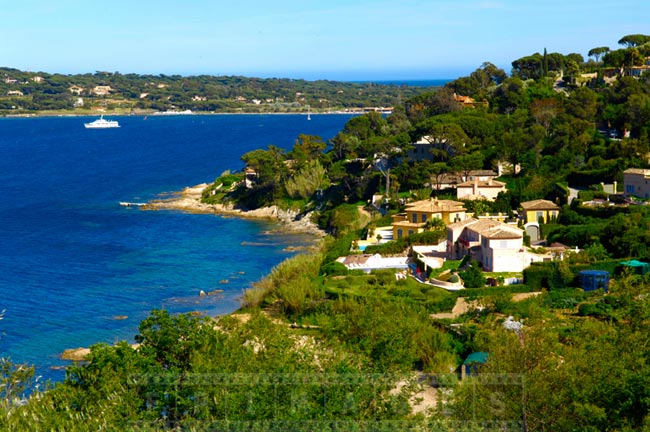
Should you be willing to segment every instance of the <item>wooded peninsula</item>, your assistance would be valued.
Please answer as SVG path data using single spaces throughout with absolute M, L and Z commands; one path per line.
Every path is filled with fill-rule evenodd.
M 239 430 L 632 431 L 650 430 L 650 185 L 650 36 L 635 34 L 620 38 L 620 49 L 593 48 L 587 61 L 580 54 L 535 53 L 512 62 L 510 74 L 487 61 L 469 75 L 435 89 L 412 90 L 402 87 L 361 86 L 385 91 L 379 99 L 346 98 L 347 90 L 333 82 L 325 98 L 339 106 L 392 106 L 391 115 L 372 112 L 353 117 L 329 143 L 317 136 L 299 135 L 290 151 L 271 146 L 242 154 L 242 166 L 220 174 L 202 192 L 201 203 L 247 210 L 273 206 L 315 223 L 325 234 L 317 249 L 285 261 L 243 293 L 239 311 L 223 317 L 173 315 L 158 309 L 140 324 L 136 346 L 95 344 L 86 360 L 68 368 L 65 381 L 39 390 L 31 367 L 1 360 L 1 430 Z M 295 98 L 292 80 L 268 80 L 264 96 L 252 90 L 244 98 Z M 188 85 L 183 78 L 142 78 L 161 91 Z M 104 80 L 129 77 L 99 74 L 76 84 L 85 89 Z M 69 96 L 69 78 L 61 78 L 59 95 Z M 35 89 L 39 84 L 24 76 L 15 79 Z M 175 109 L 198 109 L 172 98 Z M 137 94 L 154 88 L 132 90 L 130 101 L 141 100 Z
M 28 72 L 7 68 L 0 68 L 0 115 L 27 115 L 31 114 L 52 115 L 64 114 L 87 115 L 104 113 L 113 114 L 140 114 L 184 112 L 203 113 L 257 113 L 362 112 L 369 109 L 387 111 L 394 105 L 400 105 L 407 99 L 431 89 L 425 86 L 394 85 L 368 82 L 364 83 L 330 81 L 326 80 L 308 81 L 302 79 L 252 78 L 237 76 L 197 76 L 121 74 L 117 72 L 96 72 L 92 74 L 70 75 Z

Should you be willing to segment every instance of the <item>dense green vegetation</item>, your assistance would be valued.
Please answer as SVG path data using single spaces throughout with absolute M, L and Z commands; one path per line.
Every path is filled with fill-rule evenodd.
M 0 362 L 1 430 L 424 430 L 629 431 L 650 429 L 650 335 L 650 276 L 619 269 L 622 258 L 648 259 L 650 211 L 643 205 L 584 206 L 584 200 L 607 196 L 599 183 L 622 182 L 622 171 L 629 167 L 649 167 L 650 139 L 650 73 L 607 80 L 611 68 L 628 70 L 650 54 L 647 35 L 631 35 L 621 38 L 622 49 L 594 48 L 587 63 L 577 54 L 538 53 L 514 61 L 511 76 L 488 63 L 437 91 L 412 97 L 387 117 L 374 113 L 353 118 L 329 144 L 318 137 L 301 135 L 288 153 L 274 146 L 246 153 L 242 158 L 249 172 L 223 173 L 203 195 L 206 202 L 229 202 L 246 209 L 272 204 L 301 210 L 329 232 L 318 252 L 300 255 L 279 265 L 243 294 L 241 311 L 215 319 L 155 311 L 142 323 L 137 337 L 140 347 L 96 345 L 88 362 L 69 367 L 65 381 L 44 392 L 35 388 L 31 368 Z M 396 277 L 394 271 L 351 272 L 335 258 L 351 253 L 357 240 L 387 223 L 406 200 L 449 195 L 438 187 L 442 173 L 495 168 L 499 161 L 521 166 L 521 171 L 501 176 L 509 188 L 494 201 L 467 202 L 467 208 L 476 213 L 497 212 L 512 215 L 522 201 L 545 198 L 564 204 L 557 220 L 541 227 L 545 237 L 582 249 L 560 261 L 533 265 L 524 272 L 525 285 L 484 287 L 486 277 L 501 284 L 504 275 L 486 274 L 466 259 L 444 264 L 466 282 L 467 290 L 451 292 Z M 605 269 L 613 273 L 609 292 L 580 290 L 578 272 L 584 269 Z M 404 253 L 412 243 L 436 242 L 444 231 L 433 223 L 429 231 L 408 240 L 379 246 L 386 253 Z M 430 160 L 414 161 L 405 156 L 414 142 L 426 135 L 434 142 Z M 487 362 L 473 369 L 477 375 L 459 380 L 462 361 L 472 352 L 488 352 Z M 478 104 L 462 107 L 453 97 L 454 92 L 474 98 Z M 587 189 L 569 205 L 568 186 Z M 366 205 L 374 194 L 382 195 L 381 210 Z M 419 412 L 411 410 L 424 395 L 429 403 Z M 21 402 L 24 389 L 32 389 L 31 397 Z M 581 72 L 596 72 L 595 78 L 584 77 Z
M 648 401 L 647 358 L 650 280 L 639 275 L 619 278 L 609 295 L 572 288 L 552 290 L 519 302 L 503 289 L 477 297 L 484 309 L 472 309 L 454 319 L 430 319 L 427 304 L 449 304 L 450 293 L 427 292 L 408 281 L 394 282 L 393 274 L 348 275 L 357 281 L 337 288 L 336 284 L 344 279 L 331 279 L 320 289 L 320 278 L 303 277 L 299 271 L 307 266 L 308 277 L 316 270 L 317 256 L 308 256 L 284 263 L 255 288 L 266 307 L 262 310 L 251 305 L 239 313 L 214 320 L 186 315 L 172 316 L 157 310 L 140 325 L 137 349 L 124 344 L 94 346 L 88 363 L 69 368 L 66 380 L 48 391 L 31 396 L 27 404 L 15 403 L 24 385 L 30 385 L 29 370 L 4 363 L 3 381 L 3 410 L 8 414 L 0 419 L 2 430 L 98 430 L 124 428 L 128 430 L 304 430 L 363 430 L 399 424 L 400 430 L 489 430 L 496 424 L 507 430 L 640 430 L 647 425 Z M 469 352 L 489 351 L 489 359 L 478 376 L 460 381 L 451 373 Z M 445 405 L 430 404 L 425 416 L 412 414 L 409 405 L 422 386 Z M 524 325 L 518 330 L 508 330 L 503 324 L 507 314 Z M 296 303 L 295 280 L 310 287 L 297 296 L 303 300 Z
M 340 133 L 326 144 L 319 137 L 301 135 L 288 153 L 274 146 L 243 154 L 242 161 L 258 174 L 250 188 L 237 188 L 216 198 L 247 208 L 276 204 L 310 213 L 322 228 L 335 235 L 344 235 L 357 217 L 352 205 L 364 206 L 377 194 L 384 195 L 382 210 L 398 211 L 406 198 L 422 199 L 432 195 L 455 199 L 440 187 L 441 178 L 448 173 L 467 174 L 470 170 L 517 166 L 522 171 L 503 175 L 500 179 L 507 184 L 507 190 L 494 201 L 465 202 L 468 211 L 479 214 L 500 212 L 512 216 L 522 201 L 544 198 L 565 205 L 558 221 L 541 227 L 544 238 L 586 250 L 585 260 L 648 255 L 650 215 L 646 206 L 610 205 L 586 208 L 581 202 L 608 197 L 602 190 L 602 183 L 617 183 L 622 188 L 624 170 L 631 167 L 642 168 L 650 166 L 650 73 L 631 76 L 646 71 L 636 62 L 619 64 L 592 53 L 595 59 L 586 62 L 574 54 L 545 53 L 515 60 L 511 76 L 487 62 L 469 76 L 452 81 L 443 88 L 411 98 L 389 116 L 371 113 L 351 119 Z M 622 52 L 635 51 L 650 59 L 648 43 L 633 35 L 621 38 Z M 424 136 L 432 143 L 429 157 L 418 161 L 408 156 L 414 142 Z M 395 253 L 409 245 L 370 246 L 369 252 Z M 454 94 L 462 94 L 484 102 L 465 107 L 454 99 Z M 569 187 L 583 189 L 569 206 Z
M 275 78 L 264 79 L 235 76 L 217 76 L 141 75 L 99 71 L 93 74 L 73 75 L 39 72 L 27 72 L 9 68 L 0 68 L 0 114 L 24 114 L 38 112 L 71 111 L 83 114 L 99 109 L 122 113 L 160 111 L 233 112 L 269 113 L 280 112 L 325 112 L 358 109 L 365 107 L 390 107 L 401 104 L 405 100 L 430 89 L 423 87 L 415 87 L 365 83 L 340 82 L 324 80 L 313 81 Z M 110 88 L 106 94 L 99 86 Z

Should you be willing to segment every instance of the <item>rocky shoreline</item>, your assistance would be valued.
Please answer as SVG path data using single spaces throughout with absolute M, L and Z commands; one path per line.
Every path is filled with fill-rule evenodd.
M 153 200 L 139 207 L 143 210 L 179 210 L 188 212 L 225 215 L 245 218 L 271 220 L 279 222 L 283 229 L 288 231 L 306 233 L 322 237 L 326 233 L 310 220 L 309 214 L 299 217 L 298 212 L 280 209 L 276 206 L 264 207 L 252 210 L 235 209 L 232 205 L 218 204 L 206 204 L 201 201 L 202 193 L 208 184 L 204 183 L 192 187 L 188 187 L 168 198 Z
M 142 205 L 138 203 L 125 203 L 125 205 L 136 205 L 142 210 L 177 210 L 194 213 L 209 214 L 216 214 L 243 218 L 269 220 L 279 222 L 283 230 L 300 233 L 304 233 L 321 237 L 326 234 L 317 225 L 310 221 L 308 215 L 297 220 L 297 213 L 280 209 L 276 206 L 266 207 L 248 211 L 237 209 L 231 206 L 220 204 L 206 204 L 201 202 L 202 191 L 210 185 L 205 183 L 186 188 L 179 192 L 174 193 L 171 197 L 151 201 Z M 60 359 L 72 361 L 86 361 L 90 352 L 90 348 L 80 347 L 67 350 L 60 354 Z M 292 247 L 288 250 L 297 250 L 301 247 Z M 123 319 L 127 316 L 119 316 L 115 319 Z M 211 293 L 203 293 L 199 296 L 213 294 Z M 137 344 L 132 346 L 137 349 Z M 222 290 L 215 290 L 214 293 Z

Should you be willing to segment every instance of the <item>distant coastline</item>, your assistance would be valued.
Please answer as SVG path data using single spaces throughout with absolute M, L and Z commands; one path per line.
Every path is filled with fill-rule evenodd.
M 30 113 L 10 114 L 0 115 L 0 118 L 15 119 L 25 118 L 58 117 L 96 117 L 101 115 L 110 116 L 129 116 L 134 117 L 153 116 L 157 111 L 132 112 L 117 110 L 111 111 L 101 111 L 89 113 L 67 112 L 55 112 L 47 111 Z M 190 116 L 215 116 L 222 115 L 226 116 L 241 115 L 300 115 L 307 116 L 307 112 L 293 112 L 289 111 L 285 112 L 211 112 L 200 111 L 192 113 Z M 310 116 L 327 115 L 347 115 L 352 116 L 365 114 L 360 111 L 347 112 L 343 111 L 331 111 L 329 112 L 310 112 Z M 155 117 L 164 117 L 189 116 L 186 114 L 169 114 L 165 115 L 155 115 Z
M 98 72 L 92 75 L 66 75 L 26 71 L 9 68 L 0 68 L 4 78 L 0 82 L 0 113 L 5 115 L 46 113 L 52 115 L 71 112 L 77 113 L 114 112 L 129 113 L 133 110 L 147 113 L 175 111 L 180 115 L 187 111 L 213 113 L 222 112 L 226 113 L 327 112 L 342 112 L 370 107 L 391 107 L 401 100 L 408 100 L 428 91 L 432 91 L 450 81 L 446 79 L 337 81 L 272 78 L 252 78 L 237 76 L 182 76 L 122 74 L 109 72 Z

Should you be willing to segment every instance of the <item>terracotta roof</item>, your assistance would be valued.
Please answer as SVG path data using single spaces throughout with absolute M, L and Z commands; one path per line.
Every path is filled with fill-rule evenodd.
M 495 171 L 491 170 L 473 170 L 469 172 L 470 177 L 471 176 L 491 176 L 495 177 L 498 175 Z
M 626 170 L 625 169 L 624 174 L 634 174 L 649 175 L 650 173 L 650 169 L 630 168 Z
M 475 182 L 479 188 L 504 188 L 506 185 L 506 183 L 494 180 L 491 180 L 479 181 L 470 180 L 463 183 L 458 184 L 457 187 L 473 187 Z
M 440 185 L 441 184 L 457 184 L 462 182 L 462 177 L 460 174 L 452 173 L 448 173 L 442 175 L 439 180 Z
M 476 232 L 483 237 L 491 239 L 514 239 L 523 237 L 523 231 L 520 229 L 503 223 L 488 219 L 479 219 L 481 220 L 471 219 L 476 222 L 472 224 L 468 224 L 467 229 Z M 459 224 L 458 227 L 462 227 Z
M 431 213 L 440 212 L 465 211 L 464 204 L 461 202 L 449 200 L 428 199 L 406 204 L 407 210 L 413 211 L 424 212 L 433 212 Z
M 374 255 L 368 254 L 358 254 L 354 255 L 350 255 L 346 256 L 344 260 L 341 262 L 345 265 L 357 265 L 364 264 Z
M 459 228 L 463 228 L 467 226 L 471 225 L 479 221 L 477 219 L 469 218 L 464 220 L 447 225 L 448 228 L 454 229 Z
M 482 236 L 489 239 L 518 239 L 523 237 L 523 233 L 520 229 L 502 225 L 503 226 L 498 226 L 489 228 L 480 233 Z
M 476 223 L 471 225 L 469 229 L 473 231 L 477 232 L 482 235 L 484 231 L 500 225 L 502 225 L 498 222 L 490 219 L 481 219 L 476 222 Z
M 561 208 L 554 203 L 547 200 L 539 199 L 537 200 L 529 201 L 521 203 L 521 207 L 525 210 L 529 211 L 530 210 L 558 210 Z

